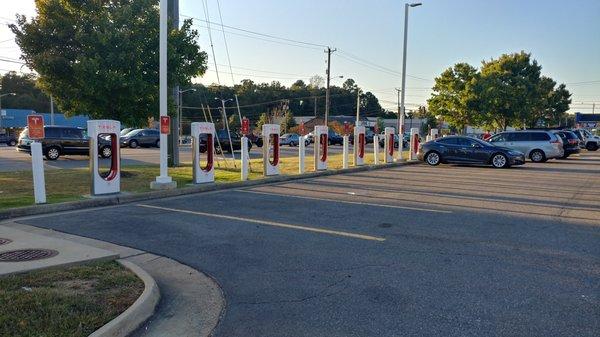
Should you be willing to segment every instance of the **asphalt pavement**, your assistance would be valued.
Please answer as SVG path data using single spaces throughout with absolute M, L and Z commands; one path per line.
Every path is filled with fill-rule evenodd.
M 227 309 L 213 336 L 597 336 L 600 329 L 600 152 L 584 154 L 569 159 L 506 169 L 444 165 L 434 167 L 419 165 L 323 177 L 235 190 L 230 190 L 24 219 L 22 223 L 95 238 L 169 257 L 212 276 L 223 288 Z

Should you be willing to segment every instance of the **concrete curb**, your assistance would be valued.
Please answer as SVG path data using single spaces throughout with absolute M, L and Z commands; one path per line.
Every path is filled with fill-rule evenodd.
M 408 165 L 412 165 L 420 163 L 419 161 L 406 161 L 404 162 L 374 165 L 367 165 L 345 169 L 341 169 L 311 172 L 303 174 L 285 175 L 264 178 L 256 180 L 242 181 L 227 183 L 217 183 L 179 188 L 175 189 L 154 191 L 137 194 L 123 194 L 114 196 L 102 197 L 84 200 L 52 204 L 48 204 L 29 206 L 4 210 L 0 212 L 0 220 L 50 213 L 98 207 L 110 206 L 148 200 L 199 193 L 213 191 L 255 186 L 268 184 L 313 178 L 317 177 L 366 171 L 377 170 Z
M 125 337 L 134 331 L 153 315 L 160 298 L 160 294 L 159 289 L 155 281 L 149 274 L 134 263 L 124 260 L 117 260 L 119 263 L 133 272 L 144 282 L 144 290 L 140 297 L 126 310 L 118 316 L 90 335 L 89 337 Z

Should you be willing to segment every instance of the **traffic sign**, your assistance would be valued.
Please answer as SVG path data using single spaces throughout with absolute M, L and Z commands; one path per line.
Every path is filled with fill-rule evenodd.
M 160 133 L 163 134 L 170 134 L 170 117 L 168 116 L 160 116 Z
M 245 116 L 242 120 L 242 124 L 241 131 L 243 135 L 248 135 L 249 133 L 249 121 Z
M 344 134 L 347 135 L 350 133 L 350 126 L 348 122 L 346 120 L 344 123 Z
M 41 139 L 45 138 L 44 127 L 44 123 L 43 116 L 39 115 L 28 115 L 27 117 L 27 121 L 29 138 L 34 140 Z
M 305 133 L 305 128 L 304 123 L 302 120 L 299 126 L 299 133 L 303 136 L 304 136 L 306 132 Z

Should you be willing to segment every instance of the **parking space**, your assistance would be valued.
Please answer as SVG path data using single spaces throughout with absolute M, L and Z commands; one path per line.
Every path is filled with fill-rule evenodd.
M 223 287 L 227 308 L 214 336 L 496 336 L 596 336 L 600 326 L 600 152 L 585 152 L 566 160 L 502 169 L 448 165 L 435 166 L 417 165 L 316 178 L 290 182 L 149 201 L 140 203 L 23 219 L 23 223 L 96 238 L 170 257 L 210 275 Z

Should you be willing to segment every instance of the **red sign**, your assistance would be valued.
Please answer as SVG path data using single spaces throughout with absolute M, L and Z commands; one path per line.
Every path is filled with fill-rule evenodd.
M 170 134 L 170 117 L 168 116 L 160 116 L 160 130 L 161 134 Z
M 28 129 L 29 138 L 32 139 L 41 139 L 45 138 L 44 127 L 44 123 L 43 116 L 39 115 L 28 115 L 27 117 Z
M 304 122 L 302 121 L 299 126 L 299 132 L 303 137 L 305 134 L 305 129 Z
M 377 122 L 374 126 L 374 131 L 376 134 L 379 133 L 379 128 Z
M 350 132 L 350 126 L 348 122 L 346 120 L 344 123 L 344 131 L 345 135 L 348 135 Z
M 249 121 L 248 119 L 244 117 L 242 120 L 242 124 L 241 131 L 243 135 L 248 135 L 249 133 Z

